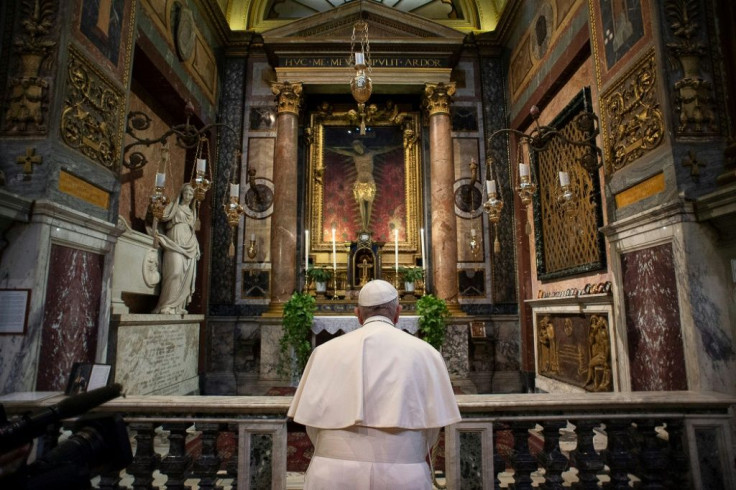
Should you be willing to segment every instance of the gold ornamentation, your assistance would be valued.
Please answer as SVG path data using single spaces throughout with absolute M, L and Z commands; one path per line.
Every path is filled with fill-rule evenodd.
M 51 0 L 23 1 L 21 8 L 25 17 L 20 23 L 26 33 L 14 39 L 14 44 L 19 60 L 18 73 L 9 79 L 8 96 L 8 108 L 5 114 L 4 130 L 9 133 L 45 133 L 47 128 L 45 121 L 47 112 L 49 83 L 41 74 L 42 66 L 52 64 L 57 43 L 49 39 L 49 32 L 55 23 L 57 3 Z M 47 66 L 45 72 L 49 72 L 51 67 Z
M 70 59 L 68 67 L 67 94 L 61 119 L 61 133 L 63 141 L 86 156 L 113 170 L 117 170 L 120 157 L 120 148 L 122 141 L 122 115 L 124 98 L 122 93 L 89 63 L 74 47 L 69 46 Z
M 664 10 L 674 36 L 678 38 L 679 42 L 667 43 L 667 46 L 681 64 L 684 76 L 674 84 L 676 109 L 679 113 L 679 124 L 676 131 L 680 134 L 701 133 L 716 130 L 713 108 L 712 83 L 702 77 L 700 69 L 700 59 L 708 52 L 704 45 L 693 38 L 699 34 L 697 19 L 699 12 L 697 3 L 685 0 L 669 0 L 665 5 Z
M 654 51 L 650 50 L 640 63 L 624 76 L 618 84 L 602 96 L 602 114 L 604 122 L 604 146 L 606 153 L 607 173 L 611 174 L 643 156 L 661 143 L 664 135 L 664 122 L 659 102 L 656 95 L 656 68 Z
M 30 176 L 33 172 L 33 163 L 38 164 L 42 163 L 43 157 L 35 154 L 35 149 L 31 147 L 27 147 L 25 154 L 18 157 L 16 162 L 23 165 L 24 180 L 30 180 Z
M 406 202 L 402 213 L 406 221 L 406 240 L 399 243 L 399 253 L 416 253 L 419 249 L 419 237 L 418 232 L 421 220 L 420 198 L 421 194 L 420 163 L 419 150 L 420 119 L 418 113 L 399 113 L 390 102 L 386 107 L 377 107 L 371 127 L 399 126 L 402 130 L 403 140 L 404 169 L 406 181 L 405 188 Z M 313 143 L 309 148 L 308 198 L 309 206 L 309 230 L 324 230 L 329 224 L 324 224 L 324 178 L 325 174 L 324 153 L 325 128 L 345 126 L 352 126 L 354 123 L 350 112 L 331 112 L 328 117 L 324 112 L 316 111 L 311 114 L 311 124 L 310 131 Z M 315 252 L 315 266 L 325 265 L 332 267 L 330 255 L 332 244 L 321 232 L 313 231 L 314 235 L 310 238 L 312 246 L 309 250 Z M 384 262 L 393 264 L 393 248 L 390 248 L 391 255 Z
M 456 86 L 454 82 L 447 84 L 442 83 L 436 84 L 426 84 L 425 86 L 423 103 L 430 116 L 437 114 L 450 114 L 450 108 L 451 96 L 456 92 Z
M 271 86 L 273 94 L 277 96 L 278 108 L 278 113 L 289 113 L 298 115 L 303 98 L 302 97 L 302 92 L 303 88 L 301 83 L 294 83 L 284 82 L 282 83 L 273 83 Z

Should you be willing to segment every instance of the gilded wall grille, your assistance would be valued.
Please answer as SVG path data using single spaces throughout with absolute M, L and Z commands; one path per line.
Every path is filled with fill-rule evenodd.
M 602 235 L 598 230 L 602 223 L 600 189 L 598 173 L 589 173 L 577 161 L 588 149 L 566 143 L 561 138 L 554 138 L 545 151 L 532 154 L 539 187 L 538 193 L 534 200 L 535 238 L 538 276 L 540 280 L 552 279 L 600 269 L 606 266 Z M 590 106 L 590 92 L 585 88 L 573 100 L 555 119 L 552 124 L 568 139 L 579 141 L 585 136 L 572 122 L 573 118 Z M 560 171 L 568 172 L 571 186 L 575 193 L 576 199 L 565 207 L 557 200 L 561 192 L 559 176 Z

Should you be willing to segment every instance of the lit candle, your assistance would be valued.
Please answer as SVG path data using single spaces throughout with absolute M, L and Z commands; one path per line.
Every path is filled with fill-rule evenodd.
M 251 233 L 250 238 L 251 242 L 254 242 L 256 237 L 255 234 L 256 233 Z
M 421 249 L 422 261 L 422 269 L 426 271 L 425 247 L 425 242 L 424 229 L 422 228 L 421 227 L 420 232 Z
M 198 158 L 197 161 L 197 172 L 201 173 L 205 173 L 206 169 L 206 159 Z
M 520 177 L 528 177 L 530 172 L 530 169 L 529 164 L 520 163 L 519 166 L 519 173 Z
M 488 195 L 495 194 L 496 194 L 497 190 L 496 185 L 496 181 L 494 180 L 488 180 L 490 181 L 486 181 L 487 193 Z
M 164 187 L 165 183 L 165 177 L 166 177 L 165 173 L 156 173 L 155 184 L 156 187 Z
M 360 52 L 356 52 L 355 55 L 355 64 L 357 65 L 361 65 L 365 64 L 364 61 L 364 53 Z
M 398 235 L 399 233 L 398 228 L 394 228 L 395 244 L 395 267 L 396 273 L 398 276 Z
M 569 175 L 567 172 L 561 171 L 559 173 L 559 180 L 562 187 L 567 186 L 570 184 Z
M 239 198 L 239 184 L 232 184 L 231 182 L 230 187 L 230 197 Z
M 332 240 L 333 260 L 333 270 L 336 274 L 336 230 L 334 226 L 332 229 Z
M 475 238 L 476 236 L 476 230 L 473 228 L 471 228 L 471 234 L 472 238 Z
M 305 230 L 305 271 L 308 270 L 308 266 L 309 248 L 309 230 Z

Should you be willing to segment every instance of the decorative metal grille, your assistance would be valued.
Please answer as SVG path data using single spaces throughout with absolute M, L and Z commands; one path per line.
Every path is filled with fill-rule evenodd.
M 588 150 L 583 147 L 567 144 L 559 138 L 554 138 L 544 152 L 532 153 L 539 191 L 534 200 L 534 209 L 537 268 L 539 280 L 552 279 L 605 268 L 605 255 L 602 235 L 598 230 L 603 223 L 598 172 L 589 173 L 578 163 L 578 159 Z M 575 116 L 590 106 L 590 91 L 586 88 L 578 94 L 554 120 L 552 126 L 558 128 L 569 140 L 581 140 L 585 135 L 571 122 Z M 563 206 L 558 200 L 561 190 L 558 173 L 563 171 L 568 173 L 571 187 L 575 194 L 575 200 Z

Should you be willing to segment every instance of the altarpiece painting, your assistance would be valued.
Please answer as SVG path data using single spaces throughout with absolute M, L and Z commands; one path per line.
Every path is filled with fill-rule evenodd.
M 389 104 L 387 109 L 374 107 L 374 117 L 362 132 L 355 122 L 351 111 L 312 115 L 312 143 L 309 156 L 308 209 L 308 226 L 311 231 L 310 250 L 316 253 L 332 251 L 332 229 L 342 251 L 345 244 L 369 241 L 379 247 L 386 256 L 384 263 L 394 265 L 395 247 L 401 254 L 414 254 L 418 252 L 419 230 L 421 219 L 420 145 L 417 136 L 420 131 L 418 113 L 399 113 L 397 108 Z

